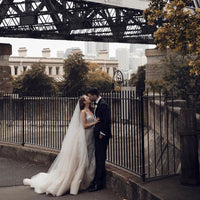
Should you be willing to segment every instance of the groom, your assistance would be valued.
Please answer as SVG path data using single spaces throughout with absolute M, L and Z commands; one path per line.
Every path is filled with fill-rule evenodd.
M 95 145 L 96 170 L 94 180 L 89 190 L 91 192 L 99 190 L 104 188 L 105 186 L 105 178 L 106 180 L 105 168 L 106 152 L 109 140 L 111 136 L 111 117 L 110 110 L 108 105 L 100 95 L 99 97 L 99 91 L 95 88 L 93 88 L 88 91 L 88 95 L 91 101 L 93 101 L 95 105 L 95 108 L 94 113 L 96 118 L 97 116 L 100 120 L 100 122 L 96 124 L 94 129 Z

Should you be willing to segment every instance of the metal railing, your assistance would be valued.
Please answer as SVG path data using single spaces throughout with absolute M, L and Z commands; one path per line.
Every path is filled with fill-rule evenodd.
M 143 103 L 141 96 L 136 95 L 134 91 L 124 91 L 120 93 L 103 94 L 106 101 L 110 105 L 111 111 L 111 115 L 112 125 L 111 123 L 112 131 L 112 138 L 109 145 L 108 152 L 108 161 L 114 164 L 124 168 L 144 177 L 145 173 L 144 169 L 144 143 L 143 139 L 144 137 L 143 120 L 142 107 L 143 109 L 142 101 Z
M 141 176 L 144 180 L 156 177 L 172 175 L 178 173 L 179 163 L 179 152 L 178 121 L 178 112 L 174 105 L 174 100 L 161 94 L 137 94 L 133 91 L 124 91 L 120 92 L 106 93 L 102 95 L 111 108 L 111 119 L 112 137 L 109 144 L 107 155 L 107 161 Z M 16 94 L 6 94 L 0 97 L 0 142 L 16 143 L 23 145 L 35 145 L 55 149 L 61 148 L 63 138 L 67 131 L 68 126 L 79 97 L 64 97 L 60 96 L 34 97 L 20 96 Z

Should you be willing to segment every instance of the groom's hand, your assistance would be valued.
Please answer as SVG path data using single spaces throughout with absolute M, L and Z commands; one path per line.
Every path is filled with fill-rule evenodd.
M 101 131 L 100 131 L 99 138 L 100 139 L 101 139 L 106 135 Z
M 99 134 L 99 139 L 102 139 L 103 137 L 103 135 L 101 134 Z

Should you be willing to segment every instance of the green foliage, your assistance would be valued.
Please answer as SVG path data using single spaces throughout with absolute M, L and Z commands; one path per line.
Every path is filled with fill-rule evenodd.
M 195 74 L 190 74 L 191 67 L 189 65 L 190 60 L 186 58 L 180 60 L 172 58 L 168 58 L 164 61 L 167 66 L 166 70 L 163 76 L 163 80 L 157 80 L 147 83 L 150 85 L 151 89 L 157 91 L 161 89 L 164 90 L 168 90 L 171 94 L 173 91 L 173 95 L 177 97 L 175 98 L 186 100 L 187 104 L 191 107 L 192 106 L 197 108 L 197 104 L 199 104 L 200 100 L 200 76 L 194 75 Z
M 158 92 L 159 93 L 162 89 L 162 91 L 166 91 L 167 89 L 166 85 L 166 81 L 162 80 L 155 80 L 151 81 L 146 81 L 146 82 L 150 88 L 151 91 Z
M 167 1 L 159 0 L 150 0 L 149 8 L 144 11 L 144 15 L 148 21 L 149 25 L 157 25 L 158 29 L 154 34 L 156 44 L 159 49 L 166 49 L 168 48 L 179 52 L 183 57 L 189 54 L 194 56 L 190 63 L 191 68 L 190 72 L 194 74 L 200 74 L 200 28 L 199 24 L 200 20 L 200 9 L 192 10 L 186 8 L 186 2 L 190 4 L 191 0 L 182 1 L 182 0 Z
M 112 81 L 111 77 L 101 70 L 98 64 L 94 63 L 86 62 L 85 61 L 82 54 L 77 53 L 77 54 L 70 55 L 65 61 L 64 65 L 65 77 L 65 81 L 62 87 L 64 92 L 73 94 L 78 93 L 84 93 L 89 89 L 87 88 L 96 87 L 102 92 L 107 92 L 112 90 Z
M 88 87 L 86 88 L 96 87 L 98 88 L 100 92 L 110 92 L 112 89 L 112 78 L 106 73 L 101 70 L 98 64 L 92 63 L 88 63 L 88 67 L 89 71 L 87 77 L 88 77 L 86 86 Z
M 192 105 L 196 104 L 197 101 L 200 101 L 200 76 L 199 76 L 192 74 L 191 76 L 190 72 L 191 66 L 190 68 L 189 63 L 190 61 L 186 58 L 182 61 L 177 62 L 177 59 L 176 62 L 172 59 L 169 58 L 168 63 L 168 69 L 169 70 L 164 73 L 163 79 L 166 83 L 166 88 L 169 90 L 173 90 L 178 97 L 187 101 L 188 105 Z
M 63 92 L 72 93 L 81 93 L 85 91 L 86 90 L 86 86 L 88 69 L 87 64 L 83 58 L 83 55 L 79 53 L 77 53 L 75 54 L 69 55 L 68 60 L 67 58 L 64 62 L 64 64 L 65 80 L 63 86 Z
M 186 8 L 186 3 L 191 3 L 191 0 L 176 0 L 172 1 L 154 0 L 150 0 L 149 6 L 143 13 L 145 17 L 150 25 L 156 25 L 158 28 L 154 35 L 157 46 L 161 50 L 165 49 L 169 49 L 173 50 L 177 52 L 182 56 L 182 60 L 168 58 L 168 71 L 165 72 L 163 79 L 163 81 L 156 81 L 149 83 L 153 89 L 164 88 L 168 89 L 173 90 L 178 97 L 179 98 L 187 100 L 188 105 L 192 106 L 197 108 L 197 105 L 199 105 L 200 97 L 200 24 L 199 26 L 200 18 L 200 9 L 198 8 L 194 10 Z
M 164 9 L 168 1 L 169 0 L 149 0 L 149 4 L 147 9 L 145 11 L 144 9 L 143 16 L 146 18 L 149 25 L 156 25 L 160 27 L 160 25 L 161 27 L 163 22 L 164 16 Z
M 29 70 L 25 72 L 14 80 L 13 81 L 13 91 L 17 93 L 22 93 L 29 96 L 32 95 L 39 95 L 39 96 L 49 93 L 56 92 L 57 90 L 56 81 L 55 83 L 54 79 L 45 74 L 45 66 L 40 63 L 34 63 Z
M 114 87 L 114 91 L 117 92 L 121 91 L 121 87 L 119 85 L 115 85 Z
M 141 66 L 139 67 L 138 68 L 137 73 L 135 73 L 131 74 L 131 79 L 129 81 L 129 85 L 132 86 L 136 86 L 137 93 L 138 92 L 142 90 L 143 92 L 145 89 L 145 66 Z

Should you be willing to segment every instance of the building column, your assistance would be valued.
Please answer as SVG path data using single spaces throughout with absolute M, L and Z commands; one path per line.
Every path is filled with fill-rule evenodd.
M 13 91 L 11 75 L 11 69 L 9 65 L 9 58 L 12 53 L 12 46 L 9 44 L 0 43 L 0 96 L 4 93 L 12 93 Z

